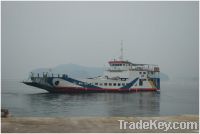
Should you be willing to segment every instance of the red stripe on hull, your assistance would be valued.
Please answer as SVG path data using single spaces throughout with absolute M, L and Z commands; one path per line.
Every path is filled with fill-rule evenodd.
M 53 91 L 54 92 L 59 92 L 68 93 L 72 92 L 76 93 L 81 92 L 130 92 L 145 91 L 156 91 L 160 89 L 154 88 L 137 88 L 125 89 L 109 88 L 88 88 L 72 87 L 56 87 L 58 88 L 54 88 Z

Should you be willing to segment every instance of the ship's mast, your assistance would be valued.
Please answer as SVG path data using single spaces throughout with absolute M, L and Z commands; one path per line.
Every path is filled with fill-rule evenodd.
M 121 50 L 121 54 L 119 58 L 121 60 L 123 60 L 123 40 L 121 40 L 121 47 L 120 52 Z

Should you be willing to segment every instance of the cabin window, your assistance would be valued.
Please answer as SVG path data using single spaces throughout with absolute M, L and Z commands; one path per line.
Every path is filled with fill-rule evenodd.
M 100 87 L 101 86 L 104 84 L 100 83 Z
M 113 83 L 113 86 L 116 86 L 116 83 Z
M 121 78 L 122 81 L 126 81 L 127 78 Z
M 107 83 L 104 83 L 104 86 L 107 86 Z
M 118 83 L 118 86 L 121 86 L 121 83 Z
M 139 72 L 139 74 L 142 74 L 142 72 Z
M 109 83 L 109 86 L 112 86 L 112 83 Z
M 146 74 L 146 72 L 143 72 L 143 74 Z
M 95 83 L 95 85 L 98 85 L 98 83 Z
M 122 86 L 125 86 L 125 83 L 122 83 Z

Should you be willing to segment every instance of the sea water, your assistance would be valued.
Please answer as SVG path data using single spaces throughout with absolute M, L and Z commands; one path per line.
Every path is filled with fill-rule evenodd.
M 44 90 L 29 86 L 25 85 L 18 80 L 2 80 L 1 86 L 1 107 L 9 110 L 12 116 L 21 117 L 52 117 L 75 116 L 153 116 L 170 115 L 193 114 L 198 114 L 199 104 L 199 91 L 198 80 L 190 81 L 180 81 L 161 81 L 161 88 L 160 92 L 144 92 L 122 93 L 95 93 L 73 94 L 53 94 L 49 93 Z

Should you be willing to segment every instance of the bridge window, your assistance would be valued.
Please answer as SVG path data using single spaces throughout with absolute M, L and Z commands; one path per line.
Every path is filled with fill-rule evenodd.
M 143 74 L 146 74 L 146 72 L 143 72 Z

